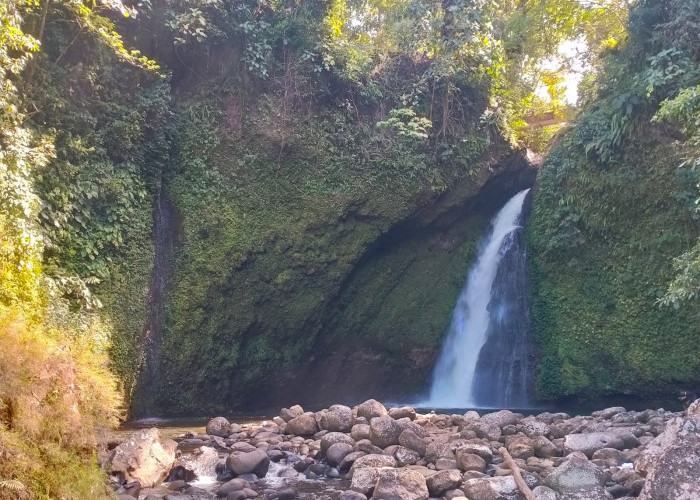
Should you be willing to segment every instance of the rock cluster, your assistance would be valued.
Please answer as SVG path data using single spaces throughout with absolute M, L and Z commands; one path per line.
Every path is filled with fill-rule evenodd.
M 669 500 L 700 499 L 700 414 L 682 415 L 662 410 L 628 411 L 621 407 L 604 409 L 589 416 L 572 417 L 565 413 L 542 413 L 531 417 L 503 410 L 480 416 L 475 412 L 451 415 L 433 413 L 421 415 L 409 407 L 387 409 L 379 402 L 371 399 L 355 407 L 336 405 L 318 412 L 307 412 L 299 406 L 284 409 L 270 422 L 242 427 L 219 416 L 208 423 L 206 435 L 188 434 L 178 441 L 178 449 L 188 453 L 164 468 L 157 477 L 169 478 L 168 488 L 176 493 L 146 499 L 222 498 L 236 500 L 259 497 L 273 499 L 312 498 L 340 500 L 525 500 L 499 450 L 505 447 L 538 500 L 608 500 L 612 499 Z M 124 448 L 131 439 L 118 447 L 111 468 L 133 487 L 135 478 L 156 476 L 151 465 L 146 476 L 139 476 L 140 459 L 130 462 Z M 220 480 L 215 490 L 207 493 L 188 484 L 207 469 Z M 328 487 L 321 493 L 306 497 L 300 479 L 317 480 Z M 291 479 L 272 488 L 266 481 L 275 462 L 288 465 L 275 470 L 277 475 Z

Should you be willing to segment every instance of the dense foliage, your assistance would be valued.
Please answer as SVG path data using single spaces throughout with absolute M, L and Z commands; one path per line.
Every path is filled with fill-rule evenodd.
M 125 49 L 109 20 L 77 1 L 29 3 L 12 0 L 0 4 L 0 280 L 0 497 L 5 498 L 110 498 L 104 476 L 95 459 L 95 426 L 114 426 L 123 415 L 122 396 L 129 391 L 138 368 L 138 340 L 144 322 L 146 285 L 150 266 L 151 189 L 155 189 L 158 148 L 162 148 L 162 117 L 169 91 L 149 60 Z M 110 368 L 123 368 L 119 381 Z
M 697 22 L 700 17 L 700 2 L 645 0 L 631 12 L 629 41 L 607 55 L 604 68 L 593 85 L 591 101 L 572 128 L 559 140 L 542 171 L 530 231 L 535 279 L 535 319 L 542 355 L 539 380 L 541 393 L 548 397 L 629 390 L 642 392 L 700 380 L 698 343 L 700 311 L 697 305 L 697 247 L 692 248 L 700 232 L 697 207 L 697 86 L 700 81 Z M 670 284 L 674 267 L 679 274 Z M 661 304 L 675 304 L 673 309 Z

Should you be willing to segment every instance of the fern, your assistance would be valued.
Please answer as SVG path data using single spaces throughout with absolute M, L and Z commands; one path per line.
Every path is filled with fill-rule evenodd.
M 6 489 L 18 492 L 26 491 L 26 486 L 18 480 L 0 480 L 0 489 Z

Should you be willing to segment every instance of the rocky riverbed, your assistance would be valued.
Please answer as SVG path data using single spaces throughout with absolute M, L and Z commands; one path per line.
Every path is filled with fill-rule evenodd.
M 473 411 L 462 414 L 420 414 L 410 407 L 387 408 L 379 402 L 372 399 L 354 407 L 338 405 L 316 412 L 306 412 L 299 406 L 283 409 L 273 420 L 239 425 L 219 416 L 209 421 L 205 433 L 187 433 L 174 440 L 162 437 L 156 428 L 136 431 L 123 442 L 106 443 L 101 458 L 103 466 L 110 472 L 119 500 L 261 499 L 394 500 L 525 500 L 533 498 L 539 500 L 700 500 L 700 399 L 683 414 L 659 410 L 629 411 L 622 407 L 608 408 L 583 417 L 550 412 L 529 416 L 503 410 L 481 415 Z M 523 479 L 518 486 L 514 473 Z M 512 457 L 512 468 L 505 464 Z

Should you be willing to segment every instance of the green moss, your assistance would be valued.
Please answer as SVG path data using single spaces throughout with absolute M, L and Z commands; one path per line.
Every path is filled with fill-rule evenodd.
M 176 255 L 168 303 L 168 320 L 162 347 L 163 370 L 158 402 L 165 412 L 221 411 L 249 404 L 256 393 L 272 386 L 279 370 L 301 365 L 330 337 L 352 340 L 356 334 L 336 322 L 334 307 L 339 293 L 348 298 L 362 272 L 375 273 L 373 269 L 354 271 L 372 246 L 395 225 L 427 205 L 425 224 L 474 196 L 492 174 L 481 159 L 486 142 L 477 140 L 451 163 L 443 164 L 440 176 L 459 190 L 431 213 L 431 203 L 446 187 L 432 183 L 429 173 L 416 166 L 425 160 L 425 152 L 387 143 L 385 148 L 372 147 L 369 157 L 363 147 L 379 140 L 373 123 L 352 122 L 345 114 L 321 107 L 314 116 L 299 117 L 288 125 L 290 133 L 283 139 L 270 131 L 278 127 L 275 114 L 254 107 L 246 111 L 246 122 L 238 134 L 227 128 L 222 115 L 197 112 L 198 108 L 220 109 L 221 88 L 214 94 L 200 93 L 180 99 L 179 168 L 168 176 L 169 193 L 182 215 L 182 244 Z M 459 242 L 470 241 L 450 251 L 435 250 L 435 244 L 412 240 L 404 250 L 390 257 L 385 270 L 395 281 L 401 279 L 402 266 L 407 268 L 406 281 L 395 295 L 376 279 L 367 285 L 357 296 L 356 316 L 362 315 L 363 300 L 385 301 L 391 316 L 383 322 L 366 317 L 360 327 L 379 348 L 388 348 L 406 327 L 402 344 L 407 347 L 433 347 L 440 338 L 467 268 L 475 239 L 481 236 L 485 222 L 473 218 L 466 220 L 456 236 Z M 403 313 L 409 307 L 417 316 L 420 308 L 433 319 L 411 325 Z M 425 285 L 432 279 L 437 280 L 436 293 Z
M 544 397 L 629 391 L 646 392 L 700 381 L 699 357 L 700 311 L 691 304 L 681 309 L 661 307 L 656 302 L 663 293 L 672 274 L 672 258 L 700 233 L 700 229 L 685 205 L 677 200 L 676 193 L 685 188 L 677 183 L 675 150 L 665 141 L 656 142 L 639 138 L 625 145 L 624 154 L 620 161 L 603 170 L 589 163 L 573 141 L 564 140 L 551 155 L 541 172 L 529 232 L 533 277 L 535 327 L 542 354 L 539 369 L 539 390 Z

